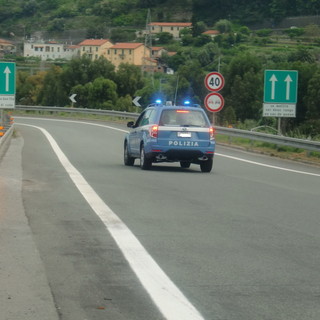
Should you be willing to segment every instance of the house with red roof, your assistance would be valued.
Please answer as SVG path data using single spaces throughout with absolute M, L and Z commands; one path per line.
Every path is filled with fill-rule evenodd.
M 221 33 L 217 30 L 208 30 L 202 33 L 202 34 L 210 36 L 212 39 Z
M 86 55 L 90 57 L 92 59 L 90 60 L 95 60 L 99 58 L 100 56 L 104 56 L 106 57 L 108 49 L 113 46 L 113 43 L 108 39 L 86 39 L 79 43 L 80 49 L 80 56 Z
M 0 56 L 3 56 L 5 54 L 12 54 L 16 52 L 16 46 L 11 41 L 3 39 L 0 39 Z
M 180 37 L 180 31 L 186 28 L 191 29 L 192 25 L 192 23 L 186 22 L 169 22 L 171 23 L 165 22 L 153 22 L 148 25 L 152 34 L 156 34 L 164 32 L 168 32 L 168 33 L 172 34 L 174 39 L 179 39 Z
M 113 64 L 117 67 L 122 63 L 126 63 L 136 65 L 141 67 L 146 64 L 145 58 L 150 58 L 151 54 L 151 49 L 147 47 L 142 43 L 116 43 L 116 44 L 107 49 L 106 58 Z

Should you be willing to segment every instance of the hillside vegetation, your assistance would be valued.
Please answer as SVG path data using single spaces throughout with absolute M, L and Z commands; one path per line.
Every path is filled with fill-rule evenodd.
M 60 32 L 70 29 L 88 28 L 95 30 L 98 37 L 110 27 L 142 27 L 146 24 L 147 10 L 151 9 L 153 21 L 201 21 L 212 27 L 219 19 L 227 19 L 244 25 L 259 22 L 265 19 L 271 19 L 275 24 L 285 17 L 289 16 L 310 15 L 318 14 L 320 7 L 320 0 L 302 1 L 298 0 L 195 0 L 0 0 L 0 36 L 29 36 L 33 32 L 39 30 L 54 32 Z
M 205 97 L 208 93 L 204 85 L 205 75 L 211 71 L 220 71 L 225 77 L 225 86 L 221 92 L 225 100 L 225 107 L 215 116 L 217 124 L 249 129 L 263 125 L 276 127 L 277 119 L 262 117 L 264 70 L 295 70 L 299 71 L 298 96 L 296 118 L 282 118 L 282 132 L 295 137 L 309 137 L 320 140 L 320 67 L 319 63 L 320 51 L 320 29 L 318 25 L 309 25 L 302 28 L 289 28 L 281 31 L 274 29 L 252 30 L 246 26 L 246 22 L 273 17 L 274 23 L 289 14 L 293 15 L 317 13 L 320 1 L 297 1 L 276 0 L 270 1 L 218 0 L 214 2 L 207 0 L 184 1 L 180 0 L 108 0 L 103 1 L 87 0 L 52 0 L 40 1 L 0 0 L 0 32 L 8 36 L 17 37 L 21 33 L 27 35 L 33 31 L 45 29 L 58 34 L 65 29 L 87 28 L 85 37 L 105 37 L 107 29 L 112 27 L 116 32 L 110 33 L 112 41 L 137 41 L 134 31 L 144 29 L 148 8 L 151 8 L 152 21 L 175 21 L 178 15 L 180 21 L 192 19 L 193 30 L 185 30 L 181 35 L 181 40 L 174 40 L 165 33 L 158 34 L 152 43 L 177 54 L 163 56 L 161 62 L 174 70 L 174 75 L 159 73 L 153 75 L 143 74 L 137 66 L 123 65 L 117 70 L 110 62 L 103 58 L 92 62 L 86 57 L 75 59 L 70 62 L 60 61 L 41 62 L 36 59 L 15 57 L 19 67 L 16 100 L 18 104 L 61 106 L 70 106 L 69 96 L 73 93 L 77 93 L 77 102 L 74 107 L 84 107 L 133 111 L 132 100 L 133 96 L 141 96 L 140 102 L 144 107 L 159 97 L 181 103 L 186 97 L 202 105 Z M 213 39 L 201 33 L 208 28 L 215 28 L 221 32 Z M 21 70 L 32 63 L 32 67 L 40 69 L 37 73 Z

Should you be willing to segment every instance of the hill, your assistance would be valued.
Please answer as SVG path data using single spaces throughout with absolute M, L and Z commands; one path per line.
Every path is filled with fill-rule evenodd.
M 151 21 L 201 21 L 212 27 L 219 19 L 227 19 L 240 24 L 249 26 L 255 23 L 265 20 L 271 21 L 273 25 L 280 23 L 282 19 L 288 16 L 317 15 L 320 9 L 318 1 L 278 0 L 271 1 L 267 0 L 218 0 L 214 1 L 208 0 L 97 0 L 0 0 L 0 36 L 5 38 L 16 37 L 24 38 L 39 30 L 49 32 L 53 36 L 67 30 L 82 29 L 87 30 L 90 37 L 106 37 L 110 32 L 110 28 L 118 27 L 125 28 L 131 27 L 140 28 L 146 24 L 147 11 L 151 8 Z

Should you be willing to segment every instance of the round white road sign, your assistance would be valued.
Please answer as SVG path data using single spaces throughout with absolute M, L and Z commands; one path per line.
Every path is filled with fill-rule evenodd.
M 205 78 L 205 84 L 206 88 L 210 91 L 220 91 L 224 86 L 225 81 L 223 75 L 217 72 L 212 72 L 208 74 L 207 74 Z
M 224 104 L 224 99 L 222 95 L 216 92 L 211 92 L 213 93 L 210 93 L 205 97 L 204 104 L 208 111 L 214 112 L 218 112 L 223 108 Z

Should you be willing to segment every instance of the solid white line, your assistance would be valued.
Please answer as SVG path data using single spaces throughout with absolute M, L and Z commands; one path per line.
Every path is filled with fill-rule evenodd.
M 291 172 L 301 174 L 315 176 L 320 177 L 320 174 L 318 174 L 302 171 L 290 169 L 287 168 L 270 165 L 257 162 L 244 159 L 232 156 L 230 156 L 218 153 L 215 153 L 215 155 L 231 159 L 256 165 L 270 168 L 279 170 Z
M 32 125 L 22 124 L 39 129 L 45 136 L 48 140 L 61 163 L 80 192 L 85 199 L 102 221 L 118 245 L 132 269 L 164 317 L 169 320 L 205 320 L 201 315 L 176 286 L 148 253 L 139 241 L 129 229 L 98 195 L 81 174 L 70 162 L 49 132 L 42 128 Z
M 31 117 L 22 117 L 16 116 L 18 117 L 14 117 L 14 119 L 25 119 L 38 120 L 47 121 L 66 122 L 81 124 L 84 124 L 101 127 L 107 128 L 118 131 L 126 133 L 129 131 L 109 126 L 100 124 L 87 122 L 81 121 L 72 120 L 56 119 L 41 118 Z M 19 123 L 16 124 L 20 124 L 24 125 L 25 124 Z

